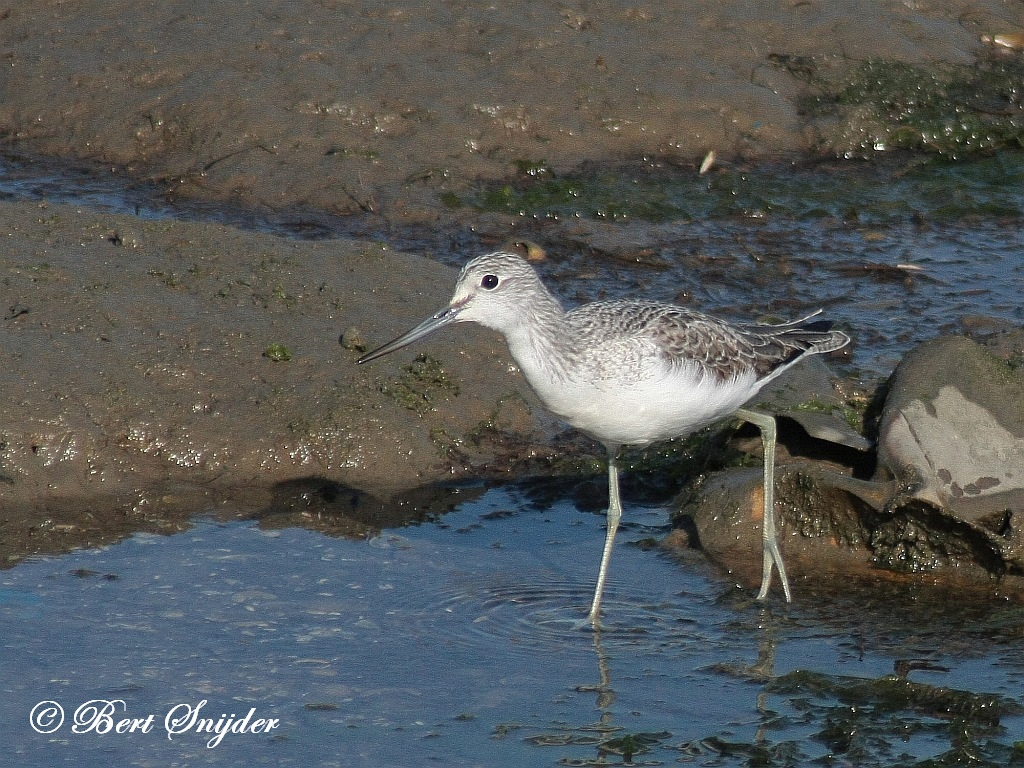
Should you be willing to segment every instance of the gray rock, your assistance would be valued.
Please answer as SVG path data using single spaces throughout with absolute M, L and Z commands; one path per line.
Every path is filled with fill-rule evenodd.
M 761 392 L 755 402 L 760 409 L 795 420 L 812 437 L 862 451 L 869 451 L 873 447 L 871 442 L 849 424 L 846 418 L 850 408 L 834 387 L 835 376 L 827 364 L 817 356 L 803 362 L 773 382 Z
M 804 411 L 796 410 L 783 414 L 795 421 L 812 437 L 830 442 L 860 451 L 869 451 L 874 446 L 871 442 L 842 419 L 838 417 L 835 411 L 827 412 Z
M 907 355 L 892 376 L 879 430 L 879 472 L 891 474 L 905 483 L 910 497 L 931 504 L 969 522 L 1009 512 L 1024 513 L 1024 379 L 1019 372 L 966 337 L 944 337 L 925 343 Z

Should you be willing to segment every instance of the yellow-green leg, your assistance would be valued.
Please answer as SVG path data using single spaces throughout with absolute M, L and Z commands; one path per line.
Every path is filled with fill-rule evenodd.
M 607 445 L 608 457 L 609 505 L 607 513 L 607 525 L 606 538 L 596 588 L 588 618 L 592 625 L 598 626 L 600 617 L 600 603 L 607 576 L 616 533 L 622 516 L 622 508 L 620 499 L 617 463 L 618 446 Z
M 764 457 L 763 482 L 763 499 L 764 505 L 762 535 L 763 558 L 762 581 L 757 600 L 764 600 L 767 596 L 771 582 L 773 566 L 777 568 L 787 602 L 791 602 L 791 593 L 783 561 L 778 546 L 774 510 L 774 477 L 776 434 L 776 423 L 773 416 L 745 409 L 741 409 L 736 412 L 736 416 L 757 426 L 761 433 Z

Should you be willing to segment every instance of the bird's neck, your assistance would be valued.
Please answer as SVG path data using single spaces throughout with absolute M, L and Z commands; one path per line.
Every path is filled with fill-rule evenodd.
M 546 293 L 533 297 L 529 305 L 523 307 L 522 321 L 506 331 L 505 335 L 511 354 L 527 379 L 536 390 L 542 380 L 560 379 L 566 377 L 579 353 L 576 335 L 567 318 L 567 314 L 556 298 Z

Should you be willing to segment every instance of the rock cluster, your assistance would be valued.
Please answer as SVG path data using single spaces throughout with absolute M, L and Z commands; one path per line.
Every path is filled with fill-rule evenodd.
M 813 439 L 815 460 L 794 456 L 777 471 L 777 503 L 783 520 L 782 549 L 793 571 L 810 579 L 839 574 L 876 578 L 883 574 L 925 573 L 944 581 L 1018 590 L 1024 585 L 1024 473 L 1024 331 L 1004 331 L 981 343 L 962 336 L 943 336 L 919 345 L 904 357 L 876 399 L 878 441 L 874 446 L 843 436 L 843 427 L 833 437 L 818 426 L 815 439 L 791 429 L 789 448 L 796 454 Z M 702 547 L 745 579 L 753 579 L 760 562 L 759 541 L 760 478 L 757 470 L 734 468 L 707 478 L 693 502 L 679 510 L 679 518 L 692 518 Z M 839 413 L 842 407 L 831 387 L 820 381 L 816 400 Z M 808 415 L 797 410 L 780 414 L 803 423 Z M 834 417 L 819 412 L 814 419 Z

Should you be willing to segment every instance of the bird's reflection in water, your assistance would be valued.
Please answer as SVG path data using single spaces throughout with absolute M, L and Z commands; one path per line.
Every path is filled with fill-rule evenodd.
M 608 654 L 602 631 L 595 629 L 592 634 L 598 677 L 598 682 L 577 685 L 575 691 L 585 694 L 593 693 L 599 716 L 595 722 L 577 727 L 563 722 L 544 732 L 527 737 L 526 741 L 539 746 L 574 747 L 594 747 L 595 753 L 588 757 L 566 755 L 557 762 L 561 765 L 578 766 L 597 766 L 627 764 L 636 766 L 665 764 L 665 754 L 655 756 L 655 752 L 669 750 L 683 761 L 735 752 L 757 754 L 769 749 L 768 732 L 778 715 L 769 706 L 769 692 L 762 684 L 753 701 L 757 716 L 757 726 L 751 741 L 735 743 L 713 736 L 672 744 L 673 733 L 663 730 L 653 731 L 634 730 L 617 723 L 614 707 L 618 696 L 613 685 L 614 656 Z M 768 606 L 761 606 L 757 623 L 757 657 L 753 664 L 724 663 L 712 665 L 711 670 L 731 677 L 758 683 L 767 683 L 773 679 L 778 633 L 778 621 Z

